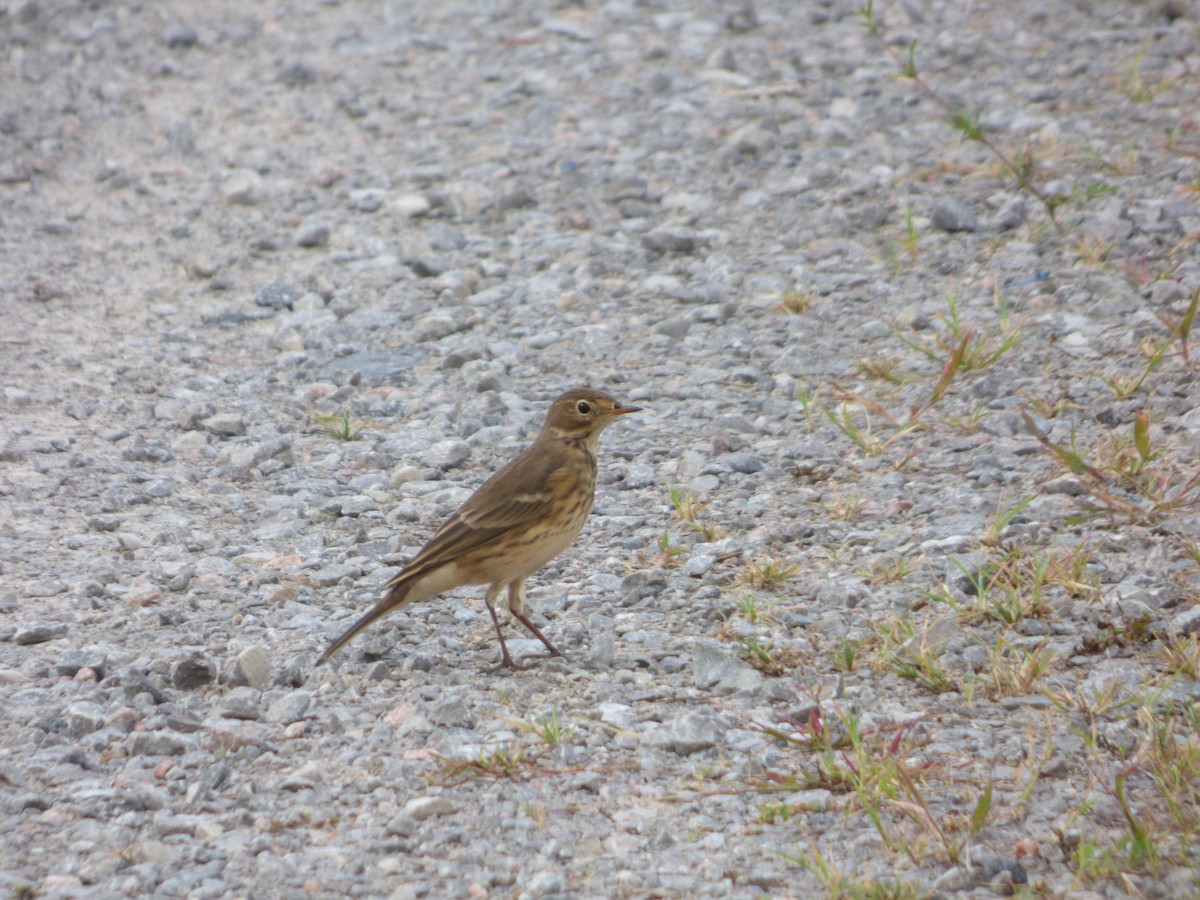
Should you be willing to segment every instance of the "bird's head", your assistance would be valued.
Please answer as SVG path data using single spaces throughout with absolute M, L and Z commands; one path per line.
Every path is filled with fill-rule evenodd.
M 640 407 L 623 405 L 609 394 L 589 388 L 579 388 L 564 393 L 555 400 L 547 416 L 543 431 L 560 439 L 571 440 L 584 440 L 597 437 L 602 430 L 619 416 L 639 411 Z

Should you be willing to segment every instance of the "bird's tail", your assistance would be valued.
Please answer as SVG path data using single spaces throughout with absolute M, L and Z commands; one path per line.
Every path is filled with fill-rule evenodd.
M 317 666 L 324 664 L 342 649 L 357 635 L 377 620 L 392 611 L 412 602 L 409 595 L 412 584 L 410 580 L 400 580 L 389 584 L 389 590 L 377 603 L 334 641 L 316 661 Z

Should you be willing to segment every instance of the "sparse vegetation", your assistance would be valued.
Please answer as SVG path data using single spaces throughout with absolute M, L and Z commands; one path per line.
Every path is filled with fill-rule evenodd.
M 511 720 L 512 724 L 520 730 L 537 737 L 550 746 L 556 746 L 569 739 L 576 729 L 574 724 L 564 723 L 560 718 L 559 708 L 556 704 L 551 712 L 538 717 L 534 721 L 518 720 Z
M 793 287 L 783 292 L 778 308 L 783 312 L 794 315 L 805 315 L 811 311 L 813 300 L 812 295 L 807 291 L 798 287 Z
M 860 16 L 865 28 L 896 64 L 900 77 L 910 81 L 929 99 L 942 109 L 950 126 L 965 139 L 983 145 L 1001 165 L 1006 173 L 1013 177 L 1021 187 L 1041 203 L 1052 223 L 1059 227 L 1055 215 L 1060 200 L 1045 193 L 1035 181 L 1038 166 L 1032 145 L 1028 144 L 1015 154 L 1001 148 L 984 127 L 978 113 L 967 107 L 955 105 L 920 74 L 917 64 L 917 48 L 915 43 L 909 44 L 906 57 L 902 58 L 897 54 L 887 36 L 882 22 L 875 12 L 873 0 L 868 0 L 860 9 Z
M 1163 75 L 1153 84 L 1146 84 L 1142 76 L 1142 66 L 1145 53 L 1150 45 L 1149 41 L 1142 44 L 1127 68 L 1118 81 L 1120 92 L 1127 98 L 1136 103 L 1147 103 L 1152 101 L 1162 93 L 1175 85 L 1181 78 L 1182 74 L 1171 76 Z
M 767 675 L 777 677 L 785 674 L 796 666 L 799 662 L 799 657 L 796 651 L 786 648 L 775 648 L 770 645 L 763 645 L 753 638 L 749 638 L 742 642 L 741 656 L 753 667 Z
M 1143 411 L 1136 413 L 1129 437 L 1107 436 L 1093 451 L 1079 450 L 1074 429 L 1069 446 L 1056 442 L 1040 429 L 1029 414 L 1022 409 L 1022 416 L 1026 426 L 1049 456 L 1078 478 L 1078 483 L 1099 506 L 1088 506 L 1092 510 L 1138 522 L 1161 519 L 1182 510 L 1200 508 L 1200 468 L 1186 467 L 1152 445 L 1149 416 Z
M 743 566 L 739 579 L 741 583 L 747 586 L 774 589 L 792 580 L 799 574 L 801 567 L 796 564 L 786 564 L 774 557 L 768 556 L 760 556 L 751 560 Z
M 350 407 L 344 406 L 334 413 L 323 413 L 318 410 L 313 410 L 313 417 L 321 431 L 335 440 L 342 441 L 353 441 L 358 440 L 362 432 L 369 427 L 371 423 L 357 419 Z
M 705 542 L 719 539 L 725 533 L 718 526 L 701 518 L 702 511 L 708 506 L 708 502 L 699 498 L 689 489 L 672 484 L 667 487 L 675 518 L 681 522 L 688 531 L 700 535 Z

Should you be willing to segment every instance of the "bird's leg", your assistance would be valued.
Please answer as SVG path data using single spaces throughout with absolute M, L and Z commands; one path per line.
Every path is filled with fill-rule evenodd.
M 518 668 L 512 660 L 506 646 L 499 621 L 493 604 L 502 590 L 502 585 L 492 585 L 486 594 L 485 601 L 494 624 L 501 648 L 502 656 L 501 662 L 495 669 L 506 668 L 515 670 Z
M 525 615 L 524 579 L 512 582 L 509 586 L 509 612 L 528 629 L 533 635 L 537 637 L 550 652 L 552 657 L 560 657 L 564 655 L 547 639 L 533 622 Z

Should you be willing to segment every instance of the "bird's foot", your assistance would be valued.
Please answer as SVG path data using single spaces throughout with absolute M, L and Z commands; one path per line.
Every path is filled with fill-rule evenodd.
M 488 674 L 497 674 L 505 670 L 514 671 L 525 671 L 534 668 L 534 662 L 555 658 L 566 658 L 563 653 L 557 651 L 550 653 L 532 654 L 522 657 L 522 663 L 515 662 L 507 652 L 503 654 L 501 662 L 487 670 Z

